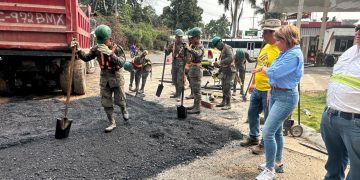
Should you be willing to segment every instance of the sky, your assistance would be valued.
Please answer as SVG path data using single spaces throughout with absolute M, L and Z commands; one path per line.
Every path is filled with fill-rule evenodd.
M 205 23 L 209 23 L 212 19 L 216 20 L 220 18 L 224 12 L 224 6 L 218 4 L 218 0 L 198 0 L 198 4 L 204 11 L 202 18 Z M 240 21 L 240 30 L 247 30 L 253 26 L 254 23 L 254 28 L 260 28 L 257 23 L 262 20 L 262 15 L 254 15 L 254 11 L 249 3 L 245 0 L 244 8 L 244 12 Z M 331 12 L 327 15 L 331 20 L 334 15 L 338 20 L 345 19 L 360 19 L 360 12 L 346 12 L 348 13 L 342 12 Z M 148 2 L 154 7 L 158 15 L 162 14 L 163 7 L 167 6 L 171 3 L 166 0 L 149 0 Z M 322 18 L 322 13 L 312 13 L 312 18 L 320 21 L 321 16 Z M 230 22 L 231 20 L 230 13 L 228 11 L 226 14 Z M 257 2 L 261 2 L 260 0 Z M 309 21 L 309 19 L 306 20 Z

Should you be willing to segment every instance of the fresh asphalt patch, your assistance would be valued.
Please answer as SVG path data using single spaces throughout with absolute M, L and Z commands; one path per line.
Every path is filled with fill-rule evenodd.
M 74 120 L 68 139 L 58 140 L 54 138 L 56 118 L 62 118 L 64 106 L 62 102 L 56 99 L 34 100 L 28 100 L 12 102 L 5 104 L 0 104 L 0 179 L 37 179 L 41 178 L 52 179 L 56 178 L 61 179 L 77 178 L 96 179 L 141 179 L 151 177 L 167 169 L 180 164 L 188 163 L 198 157 L 207 155 L 222 147 L 229 141 L 243 139 L 239 131 L 198 119 L 197 116 L 190 116 L 185 120 L 177 119 L 176 107 L 167 108 L 152 102 L 143 101 L 139 98 L 128 96 L 127 100 L 130 116 L 128 124 L 123 122 L 118 107 L 116 107 L 115 115 L 118 127 L 112 133 L 103 133 L 108 122 L 101 106 L 99 97 L 92 97 L 76 100 L 71 103 L 68 117 Z

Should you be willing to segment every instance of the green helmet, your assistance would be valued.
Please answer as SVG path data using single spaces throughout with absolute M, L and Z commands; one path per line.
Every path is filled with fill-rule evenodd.
M 126 71 L 130 71 L 132 69 L 132 65 L 131 62 L 127 61 L 126 60 L 123 66 Z
M 177 36 L 182 36 L 180 37 L 184 36 L 184 32 L 180 29 L 176 29 L 175 34 Z
M 236 55 L 235 55 L 237 59 L 242 60 L 244 58 L 245 54 L 245 52 L 241 49 L 237 49 L 236 51 Z
M 96 28 L 95 33 L 95 34 L 97 41 L 98 44 L 104 44 L 106 40 L 110 38 L 112 32 L 110 27 L 106 25 L 100 25 Z
M 221 43 L 221 38 L 219 36 L 215 36 L 212 40 L 212 43 L 215 48 L 220 41 Z
M 192 28 L 189 32 L 188 36 L 192 37 L 197 36 L 201 36 L 202 32 L 200 28 L 198 27 L 194 27 L 196 28 Z
M 187 36 L 191 37 L 192 31 L 192 29 L 191 29 L 187 31 L 186 34 Z

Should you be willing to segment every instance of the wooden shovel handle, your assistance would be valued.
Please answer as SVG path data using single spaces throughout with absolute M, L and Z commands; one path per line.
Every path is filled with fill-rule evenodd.
M 65 104 L 65 118 L 67 118 L 68 110 L 68 105 L 70 102 L 71 88 L 73 76 L 73 72 L 75 60 L 76 49 L 77 47 L 75 46 L 73 47 L 72 48 L 72 54 L 71 59 L 69 64 L 69 68 L 67 82 L 67 94 Z

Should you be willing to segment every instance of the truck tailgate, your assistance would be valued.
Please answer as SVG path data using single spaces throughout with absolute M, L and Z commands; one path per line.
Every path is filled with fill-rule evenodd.
M 90 25 L 89 14 L 87 15 L 79 8 L 77 0 L 9 0 L 0 2 L 0 49 L 15 49 L 38 50 L 69 50 L 68 46 L 73 37 L 78 40 L 82 48 L 89 48 L 90 44 Z

